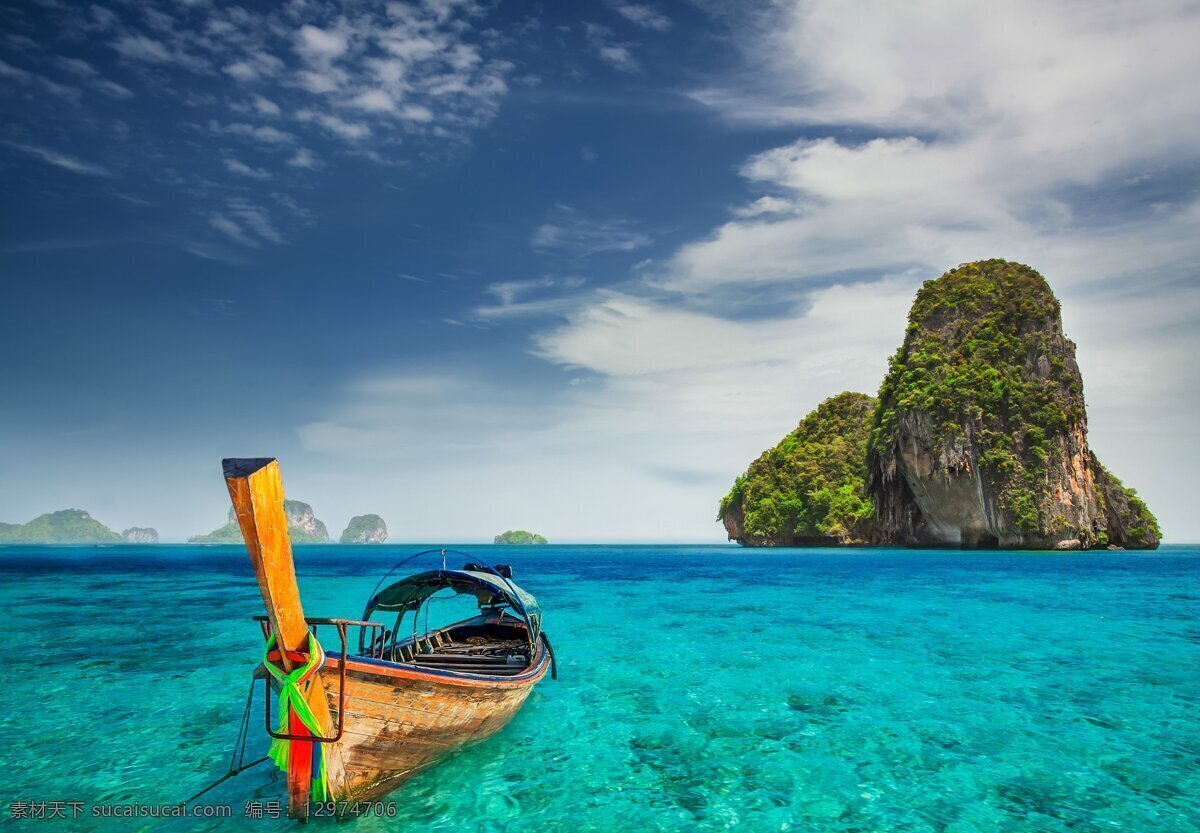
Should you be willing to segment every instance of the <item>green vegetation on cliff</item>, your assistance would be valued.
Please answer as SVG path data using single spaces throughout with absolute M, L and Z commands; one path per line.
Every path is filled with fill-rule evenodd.
M 763 453 L 736 482 L 720 504 L 718 520 L 725 521 L 732 537 L 747 542 L 787 545 L 796 541 L 826 539 L 836 543 L 864 543 L 869 539 L 873 508 L 866 490 L 866 448 L 870 433 L 870 422 L 875 403 L 874 399 L 862 393 L 844 392 L 823 402 L 775 447 Z
M 517 545 L 548 544 L 547 539 L 541 535 L 524 530 L 509 530 L 494 537 L 494 544 L 513 544 Z
M 1110 529 L 1100 535 L 1099 545 L 1117 544 L 1127 547 L 1155 547 L 1161 538 L 1161 531 L 1156 518 L 1134 489 L 1126 486 L 1106 469 L 1093 454 L 1091 462 L 1097 485 L 1097 495 L 1102 511 L 1108 516 Z M 1110 528 L 1118 524 L 1121 528 Z
M 377 513 L 352 517 L 341 536 L 339 543 L 346 544 L 381 543 L 387 539 L 387 530 L 385 522 Z
M 1044 278 L 1030 267 L 999 259 L 962 265 L 923 285 L 913 304 L 903 344 L 889 363 L 889 371 L 881 386 L 870 450 L 883 453 L 897 432 L 896 420 L 902 412 L 922 412 L 932 417 L 932 439 L 940 443 L 962 434 L 964 424 L 978 426 L 973 438 L 984 473 L 997 485 L 1001 502 L 1020 529 L 1033 533 L 1046 523 L 1040 493 L 1048 466 L 1062 463 L 1051 456 L 1060 452 L 1045 440 L 1081 426 L 1084 420 L 1082 392 L 1070 342 L 1068 353 L 1052 341 L 1056 333 L 1061 340 L 1060 305 Z M 1031 359 L 1040 363 L 1036 373 L 1030 373 Z
M 188 543 L 234 544 L 244 542 L 239 526 L 235 523 L 228 523 L 210 533 L 188 537 Z
M 0 524 L 0 543 L 71 544 L 117 543 L 122 540 L 121 536 L 93 518 L 84 510 L 67 509 L 44 514 L 25 524 Z

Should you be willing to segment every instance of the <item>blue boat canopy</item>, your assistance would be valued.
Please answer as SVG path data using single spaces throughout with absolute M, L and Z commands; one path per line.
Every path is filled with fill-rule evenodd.
M 457 593 L 475 595 L 481 608 L 506 605 L 527 622 L 534 637 L 540 631 L 541 610 L 535 598 L 504 576 L 475 570 L 448 570 L 443 569 L 423 572 L 400 580 L 377 592 L 368 603 L 364 619 L 368 619 L 374 611 L 407 612 L 416 610 L 430 597 L 442 589 L 450 588 Z

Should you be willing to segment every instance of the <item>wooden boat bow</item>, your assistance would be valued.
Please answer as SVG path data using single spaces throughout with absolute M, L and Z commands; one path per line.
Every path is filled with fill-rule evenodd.
M 274 458 L 235 458 L 222 461 L 225 480 L 264 601 L 267 616 L 260 616 L 266 638 L 277 645 L 278 666 L 260 666 L 274 681 L 289 718 L 295 717 L 293 696 L 301 696 L 313 718 L 300 729 L 313 731 L 300 737 L 268 731 L 274 738 L 289 737 L 288 754 L 275 758 L 288 772 L 289 815 L 303 819 L 308 816 L 311 784 L 304 761 L 325 761 L 328 795 L 341 809 L 359 802 L 373 802 L 418 773 L 465 746 L 486 739 L 504 727 L 520 709 L 536 684 L 555 667 L 552 649 L 542 629 L 542 613 L 536 599 L 511 581 L 511 568 L 493 566 L 450 550 L 425 550 L 401 561 L 374 587 L 361 620 L 306 618 L 302 609 L 289 536 L 279 464 Z M 423 607 L 441 590 L 476 600 L 478 615 L 424 633 L 417 627 Z M 427 570 L 382 586 L 396 569 L 431 553 L 441 556 L 441 569 Z M 338 637 L 336 653 L 314 641 L 321 625 L 336 627 Z M 459 569 L 446 569 L 445 558 L 450 553 L 470 559 Z M 349 651 L 346 631 L 358 627 L 358 653 Z M 396 615 L 393 627 L 370 619 L 375 613 Z M 401 640 L 401 626 L 411 613 L 411 635 Z M 286 680 L 304 675 L 304 681 L 291 690 Z M 294 768 L 292 756 L 298 753 L 300 764 Z M 327 785 L 318 778 L 318 791 Z

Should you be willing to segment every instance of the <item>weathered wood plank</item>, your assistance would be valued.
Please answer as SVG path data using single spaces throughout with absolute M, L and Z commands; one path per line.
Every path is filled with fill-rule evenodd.
M 273 630 L 281 649 L 307 651 L 308 629 L 301 604 L 283 503 L 284 495 L 280 469 L 277 460 L 270 458 L 232 458 L 222 461 L 227 486 Z M 318 675 L 304 696 L 317 719 L 322 735 L 331 736 L 333 725 L 323 675 Z M 310 784 L 289 779 L 289 813 L 295 817 L 306 818 Z M 341 755 L 329 744 L 326 749 L 330 784 L 336 796 L 344 780 L 344 772 Z M 291 671 L 292 664 L 282 651 L 284 667 Z
M 517 686 L 478 681 L 471 685 L 440 683 L 417 679 L 399 679 L 385 684 L 377 674 L 363 674 L 352 668 L 346 678 L 345 730 L 339 746 L 345 767 L 345 800 L 362 800 L 383 795 L 420 771 L 460 749 L 495 734 L 514 717 L 545 670 Z M 331 707 L 336 707 L 335 694 L 328 689 Z M 323 675 L 336 674 L 335 670 L 326 668 Z

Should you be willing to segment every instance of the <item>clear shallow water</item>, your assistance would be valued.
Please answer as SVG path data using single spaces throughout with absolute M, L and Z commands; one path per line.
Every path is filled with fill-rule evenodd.
M 543 682 L 504 733 L 415 779 L 396 794 L 398 818 L 357 820 L 337 830 L 676 830 L 985 831 L 1200 830 L 1200 548 L 1175 547 L 1152 553 L 1057 554 L 733 549 L 725 547 L 467 547 L 492 563 L 513 563 L 520 583 L 540 598 L 559 658 L 560 680 Z M 0 723 L 8 758 L 0 788 L 0 827 L 51 829 L 69 823 L 10 819 L 14 799 L 111 803 L 180 801 L 225 771 L 261 640 L 251 617 L 262 607 L 244 553 L 232 547 L 0 548 L 0 603 L 7 614 L 8 665 Z M 297 562 L 307 615 L 357 616 L 380 574 L 415 547 L 298 547 Z M 71 830 L 293 829 L 290 822 L 240 818 L 246 800 L 283 797 L 264 764 L 228 782 L 204 800 L 234 804 L 233 820 L 77 820 Z M 252 715 L 252 757 L 265 749 L 260 710 Z

